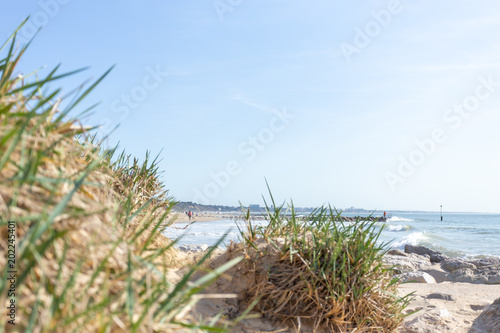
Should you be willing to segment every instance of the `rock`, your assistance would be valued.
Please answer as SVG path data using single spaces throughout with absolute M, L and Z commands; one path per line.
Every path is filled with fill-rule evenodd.
M 406 243 L 404 251 L 406 253 L 412 253 L 424 256 L 426 255 L 429 256 L 431 262 L 436 263 L 438 263 L 444 260 L 449 258 L 449 257 L 441 253 L 432 250 L 422 246 L 414 246 Z
M 478 333 L 482 332 L 489 333 L 500 332 L 500 298 L 498 298 L 490 305 L 486 307 L 476 320 L 474 320 L 473 324 L 468 333 Z
M 385 263 L 389 266 L 394 266 L 395 272 L 398 274 L 415 271 L 427 266 L 430 266 L 431 264 L 428 258 L 426 257 L 415 254 L 403 255 L 405 256 L 397 255 L 386 255 L 383 259 Z
M 500 258 L 490 257 L 486 258 L 484 258 L 476 260 L 471 261 L 472 264 L 479 268 L 480 267 L 490 266 L 499 265 L 500 267 Z
M 439 317 L 442 318 L 448 318 L 452 317 L 451 313 L 448 310 L 444 308 L 439 310 Z
M 452 295 L 440 293 L 433 293 L 431 294 L 430 294 L 425 298 L 430 299 L 439 299 L 449 301 L 456 301 L 455 297 L 452 296 Z
M 196 245 L 198 244 L 191 244 L 187 245 L 179 245 L 179 250 L 185 252 L 204 252 L 210 247 L 206 244 L 202 244 Z
M 413 253 L 421 255 L 428 255 L 433 254 L 436 252 L 434 251 L 422 246 L 415 246 L 408 244 L 406 244 L 404 250 L 405 253 Z
M 455 282 L 462 282 L 478 284 L 484 283 L 485 284 L 500 284 L 500 265 L 494 265 L 492 266 L 487 266 L 474 269 L 466 268 L 459 269 L 451 272 L 446 276 L 447 280 Z
M 389 251 L 388 250 L 387 255 L 393 255 L 404 256 L 408 256 L 402 251 L 397 249 L 393 249 Z
M 461 269 L 453 271 L 446 276 L 446 279 L 453 282 L 458 282 L 477 283 L 483 283 L 481 282 L 473 282 L 477 279 L 472 269 L 464 268 L 465 269 Z
M 431 275 L 432 276 L 433 276 L 437 283 L 440 283 L 446 281 L 447 272 L 442 269 L 439 266 L 439 268 L 433 266 L 429 267 L 425 267 L 420 270 Z
M 435 284 L 436 280 L 429 274 L 424 272 L 418 271 L 414 272 L 411 272 L 405 273 L 401 275 L 401 281 L 404 282 L 411 282 L 422 283 Z
M 445 270 L 449 271 L 450 272 L 460 269 L 467 268 L 472 269 L 476 269 L 476 266 L 470 262 L 463 260 L 457 259 L 453 259 L 449 258 L 442 261 L 441 262 L 441 267 Z

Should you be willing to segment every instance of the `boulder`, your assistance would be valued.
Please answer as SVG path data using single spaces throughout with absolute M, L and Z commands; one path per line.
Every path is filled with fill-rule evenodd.
M 475 265 L 477 267 L 493 266 L 497 265 L 500 266 L 500 258 L 492 257 L 486 257 L 488 258 L 483 258 L 475 260 L 472 260 L 471 263 Z
M 478 284 L 500 284 L 500 265 L 495 265 L 491 266 L 480 267 L 475 269 L 465 268 L 460 269 L 450 272 L 446 277 L 447 280 L 455 282 L 462 282 Z
M 500 332 L 500 298 L 498 298 L 490 305 L 486 307 L 476 320 L 475 319 L 469 333 L 491 333 Z
M 476 269 L 476 266 L 472 263 L 468 261 L 457 259 L 453 259 L 449 258 L 442 261 L 441 262 L 441 268 L 442 268 L 447 271 L 451 272 L 460 269 L 468 268 L 471 269 Z
M 424 256 L 429 256 L 430 261 L 433 263 L 438 263 L 444 260 L 449 258 L 449 257 L 441 253 L 434 251 L 423 246 L 414 246 L 406 243 L 404 251 L 406 253 L 412 253 Z
M 393 249 L 389 251 L 388 250 L 387 255 L 394 255 L 403 256 L 407 256 L 407 254 L 406 254 L 402 251 L 398 249 Z
M 431 275 L 432 276 L 433 276 L 437 283 L 441 283 L 445 281 L 446 281 L 446 277 L 448 273 L 441 268 L 439 267 L 433 266 L 429 266 L 431 267 L 425 267 L 420 270 Z
M 198 244 L 191 244 L 187 245 L 179 245 L 179 250 L 185 252 L 204 252 L 210 247 L 206 244 L 202 244 L 196 245 Z
M 398 274 L 415 271 L 431 265 L 429 258 L 415 254 L 407 254 L 403 256 L 399 255 L 388 255 L 384 256 L 384 262 L 389 266 L 394 266 L 395 272 Z
M 424 283 L 435 284 L 436 280 L 429 274 L 424 272 L 418 271 L 414 271 L 416 272 L 410 272 L 399 275 L 402 282 L 409 282 Z

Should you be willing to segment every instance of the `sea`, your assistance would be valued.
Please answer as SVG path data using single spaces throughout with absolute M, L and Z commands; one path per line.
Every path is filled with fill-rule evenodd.
M 398 212 L 391 215 L 386 222 L 376 222 L 376 228 L 383 228 L 378 241 L 386 243 L 389 248 L 404 250 L 404 246 L 407 244 L 424 246 L 452 257 L 460 258 L 471 257 L 475 258 L 489 256 L 500 257 L 500 214 L 474 213 L 443 213 L 443 220 L 441 221 L 440 213 L 424 212 Z M 178 239 L 178 245 L 198 245 L 205 244 L 212 246 L 223 237 L 225 237 L 223 242 L 218 245 L 225 247 L 231 241 L 238 241 L 241 237 L 240 230 L 244 229 L 244 222 L 225 219 L 209 222 L 202 222 L 189 224 L 183 223 L 177 223 L 175 228 L 169 228 L 164 232 L 169 238 Z M 253 221 L 254 224 L 266 225 L 267 221 Z M 363 216 L 363 214 L 342 214 L 346 216 Z

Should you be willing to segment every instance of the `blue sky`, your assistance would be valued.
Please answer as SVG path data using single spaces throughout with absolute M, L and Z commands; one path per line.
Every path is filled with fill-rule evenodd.
M 21 4 L 1 0 L 0 31 L 4 39 L 30 14 L 30 20 L 20 34 L 20 41 L 28 40 L 36 28 L 42 27 L 18 69 L 24 75 L 38 69 L 43 74 L 61 62 L 63 71 L 89 66 L 89 70 L 60 82 L 67 93 L 87 79 L 96 79 L 110 67 L 116 65 L 112 72 L 88 99 L 87 103 L 101 102 L 92 115 L 83 120 L 88 124 L 103 124 L 101 134 L 120 124 L 107 141 L 140 158 L 148 150 L 161 156 L 165 185 L 178 200 L 227 205 L 262 203 L 261 195 L 266 193 L 265 177 L 278 200 L 293 199 L 297 206 L 316 206 L 327 202 L 339 208 L 354 206 L 382 210 L 439 210 L 439 205 L 450 211 L 499 212 L 500 184 L 500 133 L 497 129 L 500 122 L 500 4 L 489 1 L 366 1 L 362 3 L 344 1 L 224 0 L 186 1 L 112 2 L 57 0 L 26 1 Z

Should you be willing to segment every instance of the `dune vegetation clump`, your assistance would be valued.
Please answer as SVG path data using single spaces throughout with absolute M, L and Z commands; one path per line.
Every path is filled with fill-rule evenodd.
M 207 275 L 203 279 L 188 282 L 209 254 L 188 268 L 183 278 L 175 286 L 166 279 L 167 272 L 176 264 L 174 243 L 161 233 L 171 222 L 168 216 L 173 204 L 159 177 L 157 160 L 151 160 L 148 154 L 142 162 L 123 153 L 118 155 L 115 149 L 104 149 L 91 134 L 92 129 L 84 128 L 77 119 L 70 116 L 97 84 L 105 77 L 107 72 L 87 89 L 78 91 L 70 101 L 61 102 L 59 89 L 52 89 L 54 81 L 75 73 L 58 74 L 58 67 L 43 78 L 16 74 L 16 67 L 28 46 L 16 48 L 15 33 L 0 49 L 0 214 L 0 268 L 0 305 L 15 300 L 15 326 L 0 320 L 0 331 L 35 332 L 150 332 L 154 331 L 171 332 L 206 330 L 224 331 L 227 325 L 216 318 L 209 323 L 201 323 L 189 315 L 190 307 L 200 298 L 194 296 L 231 264 Z M 15 261 L 8 262 L 8 220 L 15 224 Z M 15 273 L 15 298 L 8 293 L 10 286 L 7 282 L 7 263 Z
M 267 226 L 252 226 L 251 217 L 247 212 L 245 229 L 241 231 L 243 239 L 241 243 L 231 245 L 228 251 L 231 255 L 220 262 L 235 256 L 243 255 L 246 259 L 228 271 L 234 275 L 229 281 L 221 282 L 228 289 L 238 293 L 238 304 L 234 305 L 241 310 L 255 304 L 254 310 L 270 320 L 302 332 L 391 332 L 396 330 L 403 320 L 402 312 L 408 302 L 408 297 L 401 298 L 395 295 L 398 281 L 393 278 L 393 271 L 382 263 L 382 257 L 385 253 L 386 244 L 377 244 L 379 232 L 373 225 L 377 222 L 359 221 L 355 223 L 346 223 L 342 221 L 339 214 L 330 208 L 319 208 L 306 218 L 296 216 L 292 205 L 289 214 L 284 214 L 283 206 L 277 208 L 273 200 L 273 209 L 267 208 L 269 222 Z

